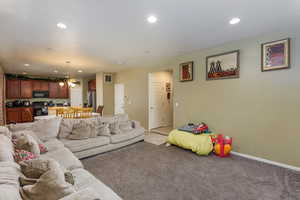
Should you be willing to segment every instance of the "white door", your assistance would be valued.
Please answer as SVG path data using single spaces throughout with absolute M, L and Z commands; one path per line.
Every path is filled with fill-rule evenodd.
M 124 114 L 125 112 L 124 107 L 125 103 L 125 99 L 124 84 L 115 84 L 115 90 L 114 88 L 115 96 L 115 114 Z
M 70 96 L 71 106 L 76 107 L 81 107 L 83 104 L 82 88 L 80 87 L 74 87 L 76 88 L 71 88 L 70 91 Z
M 169 125 L 169 116 L 171 111 L 170 110 L 171 105 L 167 97 L 166 87 L 166 83 L 167 81 L 164 75 L 165 74 L 151 73 L 149 75 L 149 125 L 149 129 L 151 129 Z

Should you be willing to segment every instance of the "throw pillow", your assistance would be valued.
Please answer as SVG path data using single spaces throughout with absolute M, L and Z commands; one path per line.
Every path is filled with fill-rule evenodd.
M 66 138 L 72 133 L 73 128 L 74 124 L 78 123 L 81 120 L 77 119 L 69 119 L 65 118 L 63 119 L 62 119 L 61 123 L 58 137 L 59 139 Z
M 83 120 L 82 119 L 79 123 L 75 124 L 74 124 L 72 132 L 67 138 L 73 140 L 78 140 L 87 139 L 89 138 L 91 133 L 89 132 L 91 132 L 90 127 L 90 125 Z
M 16 149 L 15 151 L 14 158 L 17 163 L 27 160 L 29 160 L 36 159 L 37 157 L 36 155 L 31 152 L 26 151 L 24 150 L 20 150 Z
M 39 145 L 40 153 L 43 154 L 47 153 L 48 152 L 48 148 L 43 144 L 37 144 Z
M 109 128 L 109 124 L 103 124 L 97 127 L 97 135 L 100 136 L 111 136 L 110 130 Z
M 22 185 L 31 185 L 37 182 L 35 181 L 40 178 L 44 173 L 51 169 L 51 164 L 53 164 L 53 159 L 33 159 L 35 160 L 31 160 L 23 161 L 19 163 L 21 170 L 21 172 L 28 178 L 20 180 L 21 182 L 22 180 Z M 75 184 L 74 178 L 71 172 L 67 171 L 64 173 L 65 179 L 65 181 L 73 185 Z
M 89 124 L 90 128 L 90 136 L 88 137 L 93 138 L 97 137 L 97 128 L 96 130 L 98 122 L 95 120 L 94 121 L 92 117 L 91 120 L 89 120 L 85 121 Z
M 16 140 L 15 148 L 19 150 L 25 150 L 31 152 L 36 155 L 38 156 L 40 155 L 40 151 L 38 143 L 35 140 L 31 135 L 24 135 L 26 134 L 22 135 Z
M 33 130 L 36 135 L 44 142 L 54 138 L 57 138 L 59 131 L 61 120 L 61 118 L 57 117 L 56 118 L 40 120 L 36 121 L 33 126 Z
M 48 163 L 49 170 L 42 174 L 35 184 L 23 186 L 20 192 L 23 199 L 26 200 L 55 200 L 60 199 L 75 192 L 75 190 L 72 185 L 66 182 L 64 173 L 57 162 L 54 160 L 49 160 Z
M 123 121 L 125 122 L 120 122 L 120 130 L 123 131 L 129 131 L 133 129 L 132 124 L 132 122 L 130 121 Z
M 121 131 L 119 126 L 119 122 L 113 122 L 115 123 L 111 123 L 109 126 L 110 132 L 115 135 L 120 134 L 121 134 Z
M 34 160 L 28 160 L 20 162 L 19 164 L 21 168 L 22 173 L 27 177 L 30 178 L 37 179 L 41 178 L 39 177 L 51 168 L 50 167 L 49 164 L 51 159 L 36 159 Z

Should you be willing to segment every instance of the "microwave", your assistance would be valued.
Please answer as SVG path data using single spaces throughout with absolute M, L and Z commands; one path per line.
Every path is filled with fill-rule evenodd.
M 33 96 L 32 94 L 33 98 L 49 98 L 49 91 L 33 91 Z

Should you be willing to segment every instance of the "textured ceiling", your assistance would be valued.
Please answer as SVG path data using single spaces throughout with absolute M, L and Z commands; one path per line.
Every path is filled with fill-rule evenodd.
M 30 74 L 47 75 L 57 75 L 53 71 L 58 69 L 59 75 L 70 74 L 74 76 L 87 76 L 98 71 L 116 71 L 131 67 L 144 67 L 161 65 L 173 57 L 188 52 L 230 41 L 258 35 L 264 33 L 280 30 L 299 25 L 300 11 L 300 0 L 183 0 L 65 0 L 0 0 L 0 61 L 4 66 L 5 72 L 18 73 L 25 71 Z M 146 18 L 151 14 L 158 16 L 158 21 L 155 25 L 147 23 Z M 240 17 L 242 22 L 238 25 L 232 26 L 227 22 L 234 17 Z M 69 27 L 64 30 L 58 29 L 55 25 L 59 22 L 63 22 Z M 24 67 L 24 63 L 29 63 L 31 67 Z M 83 70 L 82 74 L 77 73 L 79 69 Z M 68 59 L 71 63 L 67 64 Z

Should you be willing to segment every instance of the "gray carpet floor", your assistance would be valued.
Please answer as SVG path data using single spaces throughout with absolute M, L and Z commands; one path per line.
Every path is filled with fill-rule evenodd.
M 219 158 L 215 156 L 201 157 L 191 152 L 173 146 L 169 147 L 152 145 L 144 142 L 142 142 L 111 152 L 106 153 L 82 160 L 85 168 L 110 187 L 125 200 L 300 200 L 300 172 L 290 170 L 251 160 L 236 156 L 232 156 L 228 158 Z

